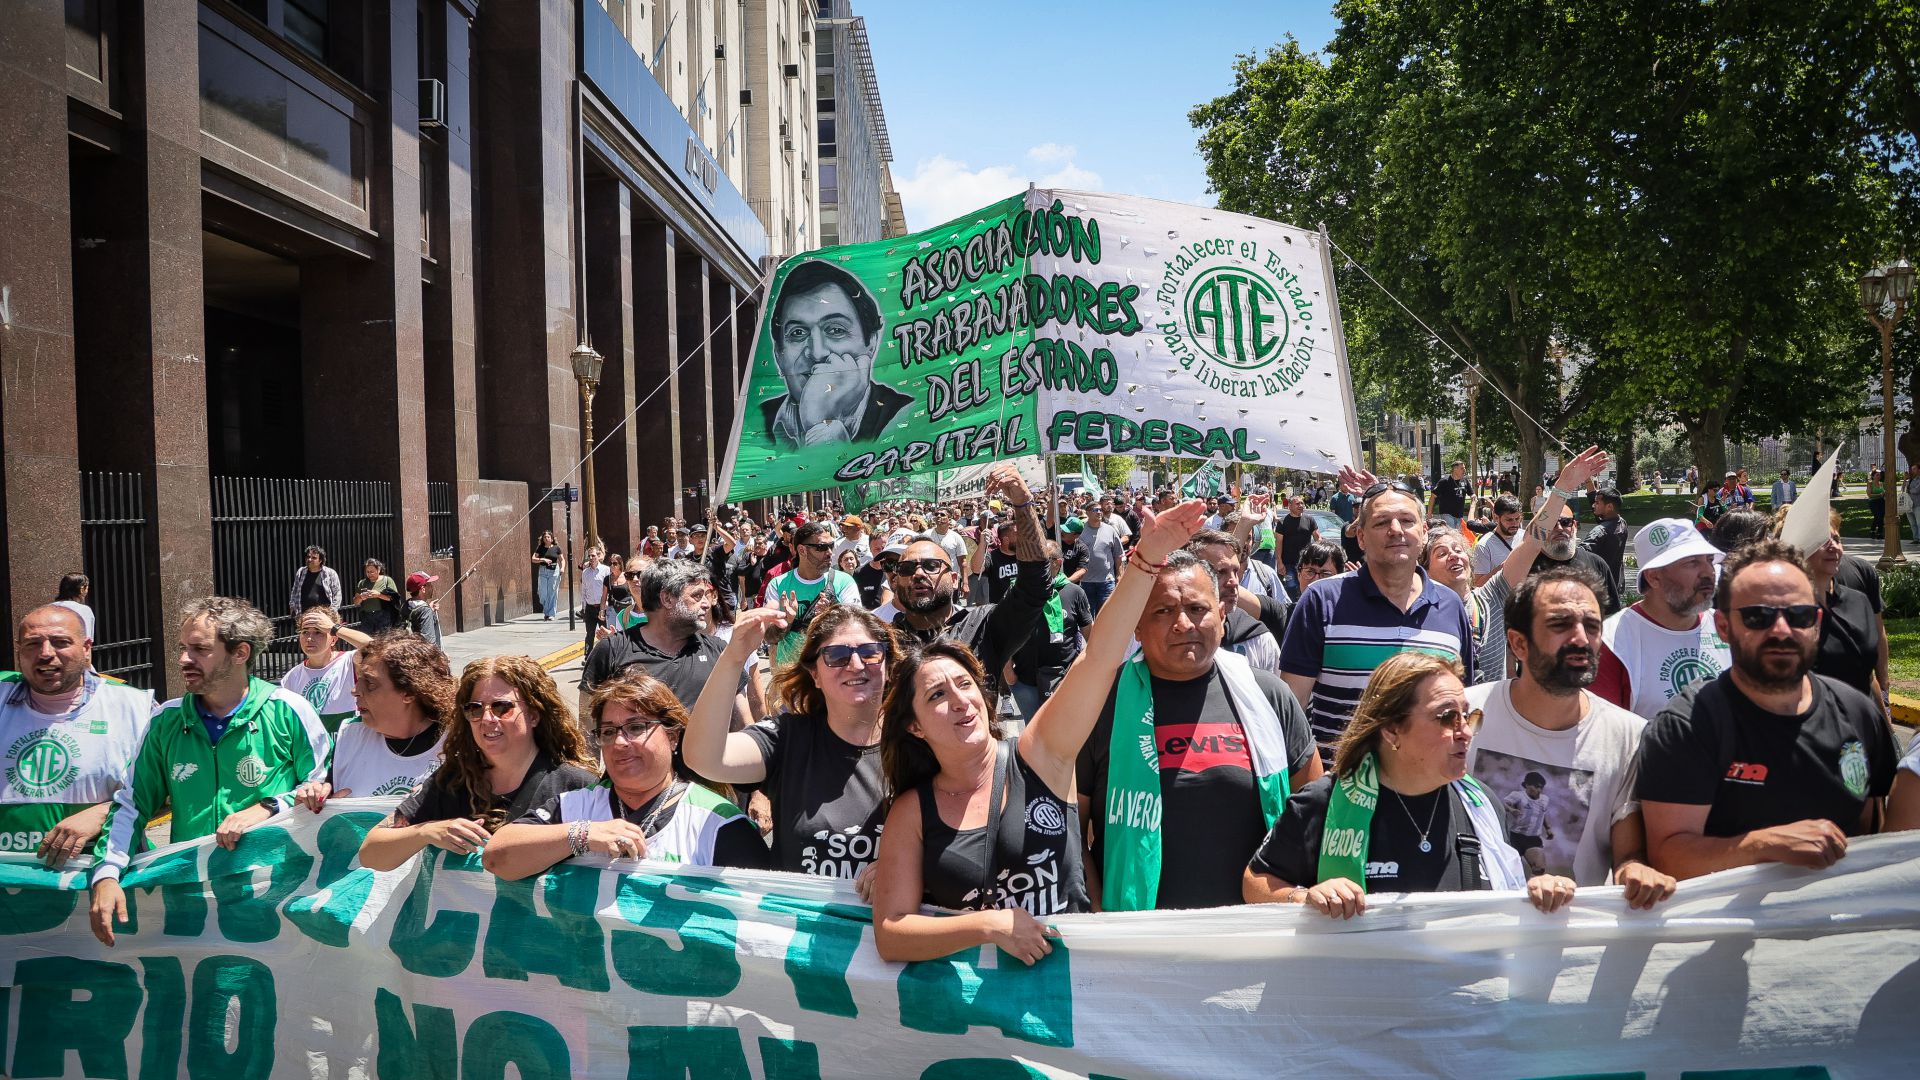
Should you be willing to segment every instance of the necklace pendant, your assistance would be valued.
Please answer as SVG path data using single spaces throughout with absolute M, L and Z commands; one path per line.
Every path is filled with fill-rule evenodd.
M 1419 850 L 1423 853 L 1430 853 L 1432 849 L 1432 843 L 1428 840 L 1424 838 L 1419 842 Z

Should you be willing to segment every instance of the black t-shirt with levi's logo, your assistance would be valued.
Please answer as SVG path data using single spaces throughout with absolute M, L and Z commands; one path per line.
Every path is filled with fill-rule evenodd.
M 1830 678 L 1814 674 L 1811 708 L 1796 716 L 1764 711 L 1737 688 L 1728 672 L 1675 698 L 1645 729 L 1637 796 L 1640 800 L 1711 806 L 1704 830 L 1706 836 L 1726 837 L 1809 819 L 1830 820 L 1850 835 L 1858 834 L 1865 800 L 1888 794 L 1898 759 L 1889 728 L 1878 707 L 1866 694 Z

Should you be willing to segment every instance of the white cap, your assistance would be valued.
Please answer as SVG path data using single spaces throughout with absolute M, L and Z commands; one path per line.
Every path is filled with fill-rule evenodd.
M 1726 554 L 1711 544 L 1689 521 L 1679 518 L 1663 518 L 1651 522 L 1639 529 L 1634 538 L 1636 560 L 1641 571 L 1660 568 L 1682 559 L 1698 555 L 1711 555 L 1715 564 L 1722 562 Z

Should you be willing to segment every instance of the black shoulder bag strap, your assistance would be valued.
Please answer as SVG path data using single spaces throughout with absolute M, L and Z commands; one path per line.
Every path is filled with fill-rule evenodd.
M 996 866 L 999 862 L 1000 834 L 1003 822 L 1002 803 L 1006 793 L 1008 758 L 1006 741 L 997 741 L 995 749 L 996 758 L 985 837 L 985 855 L 982 861 L 979 896 L 987 909 L 998 905 L 990 903 L 991 889 L 995 876 Z
M 1471 819 L 1457 790 L 1452 783 L 1445 788 L 1450 810 L 1450 826 L 1455 832 L 1455 859 L 1450 876 L 1452 879 L 1448 891 L 1477 891 L 1483 888 L 1480 870 L 1481 856 L 1481 843 L 1473 829 Z

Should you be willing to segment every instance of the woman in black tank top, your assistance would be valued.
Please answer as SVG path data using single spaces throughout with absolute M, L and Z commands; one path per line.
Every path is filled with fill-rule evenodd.
M 1144 521 L 1135 554 L 1128 559 L 1111 598 L 1091 629 L 1086 652 L 1018 738 L 1000 738 L 984 691 L 985 672 L 966 646 L 944 640 L 911 652 L 894 666 L 882 715 L 879 749 L 892 800 L 878 862 L 873 907 L 876 947 L 888 961 L 929 960 L 990 943 L 1029 965 L 1050 954 L 1056 932 L 1041 921 L 1054 914 L 1090 911 L 1076 807 L 1071 800 L 1076 758 L 1099 718 L 1107 683 L 1124 658 L 1159 565 L 1200 526 L 1206 505 L 1196 500 Z M 923 903 L 963 911 L 955 917 L 932 917 L 918 914 Z
M 1088 911 L 1077 816 L 1063 792 L 1070 792 L 1072 754 L 1037 769 L 1030 759 L 1042 755 L 1012 738 L 1001 739 L 984 692 L 985 674 L 971 651 L 958 642 L 939 641 L 912 652 L 898 664 L 882 721 L 881 758 L 893 797 L 880 854 L 874 900 L 876 943 L 882 958 L 893 961 L 932 959 L 990 942 L 1030 965 L 1049 953 L 1051 931 L 1037 921 L 1056 914 Z M 954 918 L 920 916 L 922 903 L 966 912 Z

